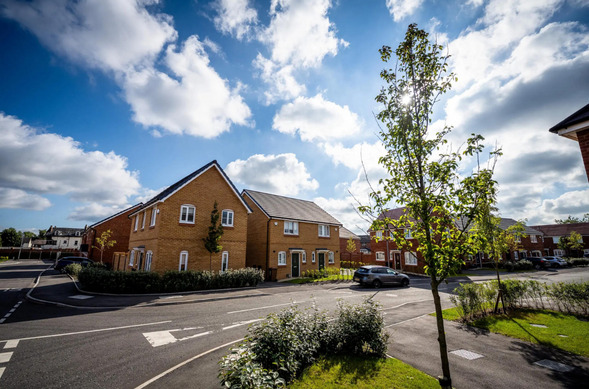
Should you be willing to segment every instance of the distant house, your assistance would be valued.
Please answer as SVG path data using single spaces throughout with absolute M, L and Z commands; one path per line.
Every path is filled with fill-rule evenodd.
M 101 261 L 101 251 L 96 247 L 100 247 L 96 239 L 101 237 L 102 233 L 110 230 L 112 234 L 109 240 L 116 241 L 115 245 L 110 248 L 105 249 L 102 255 L 102 262 L 113 265 L 112 261 L 114 252 L 123 252 L 127 251 L 129 244 L 129 237 L 132 220 L 128 216 L 143 205 L 139 203 L 104 219 L 88 227 L 86 227 L 82 236 L 82 242 L 81 251 L 87 255 L 87 257 L 95 261 Z
M 589 254 L 589 223 L 569 223 L 567 224 L 561 224 L 539 225 L 533 226 L 534 229 L 540 231 L 544 234 L 543 255 L 548 255 L 563 256 L 568 254 L 557 246 L 561 238 L 562 237 L 567 236 L 573 231 L 574 231 L 580 234 L 582 238 L 583 248 L 580 253 L 571 253 L 572 255 L 581 256 L 584 254 Z
M 306 270 L 321 269 L 328 267 L 339 267 L 340 257 L 340 222 L 313 202 L 250 190 L 244 190 L 241 195 L 253 211 L 248 220 L 247 265 L 261 268 L 266 271 L 268 277 L 274 279 L 281 279 L 301 276 Z
M 525 226 L 524 232 L 525 236 L 520 237 L 519 250 L 507 252 L 504 258 L 508 260 L 517 260 L 524 259 L 528 257 L 539 257 L 543 256 L 544 240 L 543 232 L 533 227 Z M 500 229 L 505 230 L 511 226 L 517 224 L 516 220 L 508 218 L 501 218 L 500 225 L 499 224 Z
M 72 249 L 79 250 L 80 248 L 82 237 L 84 230 L 83 228 L 71 228 L 50 226 L 45 235 L 46 239 L 46 244 L 41 247 L 45 249 Z
M 576 141 L 578 141 L 584 163 L 585 169 L 588 178 L 589 180 L 589 103 L 554 126 L 548 130 L 549 131 Z
M 340 246 L 340 257 L 342 261 L 355 261 L 359 260 L 360 253 L 361 247 L 361 241 L 360 237 L 352 232 L 346 228 L 342 226 L 339 230 Z M 351 253 L 347 251 L 347 247 L 349 239 L 352 239 L 355 245 L 355 250 Z
M 129 216 L 131 220 L 128 250 L 129 254 L 125 269 L 163 272 L 167 270 L 204 270 L 223 271 L 231 268 L 236 269 L 245 267 L 246 259 L 246 245 L 248 222 L 248 215 L 251 211 L 217 161 L 213 161 L 176 182 L 134 211 Z M 211 224 L 211 213 L 216 202 L 224 232 L 220 244 L 222 248 L 221 252 L 210 256 L 204 245 L 203 239 L 208 235 L 208 229 Z

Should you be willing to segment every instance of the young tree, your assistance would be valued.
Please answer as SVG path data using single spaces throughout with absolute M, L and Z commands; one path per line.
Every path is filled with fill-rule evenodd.
M 577 217 L 569 215 L 566 219 L 555 219 L 555 223 L 560 224 L 566 224 L 581 223 L 585 223 L 589 222 L 589 213 L 585 213 L 582 218 Z
M 111 240 L 112 232 L 109 228 L 108 230 L 102 232 L 100 236 L 96 238 L 96 243 L 97 241 L 98 246 L 92 246 L 92 247 L 97 249 L 101 252 L 100 261 L 102 264 L 103 260 L 103 254 L 105 250 L 112 247 L 116 244 L 116 240 Z
M 567 255 L 571 255 L 574 251 L 576 253 L 584 248 L 582 237 L 579 233 L 575 231 L 571 231 L 569 235 L 561 237 L 558 243 L 558 247 L 563 250 L 564 250 Z
M 346 250 L 350 255 L 350 262 L 352 259 L 352 252 L 353 254 L 356 250 L 357 249 L 355 241 L 350 237 L 347 242 Z
M 206 250 L 210 253 L 210 269 L 212 272 L 212 253 L 218 253 L 223 249 L 219 242 L 223 234 L 223 228 L 219 221 L 220 216 L 217 207 L 217 202 L 215 201 L 213 210 L 212 210 L 210 219 L 211 223 L 208 229 L 208 233 L 207 237 L 203 239 Z
M 384 125 L 379 132 L 387 153 L 379 161 L 387 170 L 389 177 L 379 181 L 382 189 L 371 192 L 371 205 L 359 207 L 360 212 L 367 214 L 373 219 L 372 230 L 385 230 L 391 226 L 393 237 L 398 246 L 417 252 L 429 277 L 435 308 L 443 377 L 438 380 L 443 388 L 451 388 L 451 379 L 440 297 L 438 287 L 452 272 L 457 270 L 463 262 L 463 255 L 474 252 L 474 235 L 468 232 L 488 191 L 495 187 L 491 172 L 485 169 L 462 178 L 458 172 L 459 163 L 464 156 L 468 157 L 483 151 L 482 137 L 477 135 L 468 140 L 464 152 L 443 150 L 448 147 L 445 137 L 451 130 L 447 126 L 434 133 L 430 132 L 434 105 L 450 88 L 455 75 L 446 73 L 448 56 L 441 54 L 442 46 L 430 42 L 427 33 L 412 23 L 408 28 L 405 38 L 394 52 L 389 46 L 383 46 L 379 51 L 384 62 L 388 62 L 393 54 L 398 58 L 395 69 L 382 70 L 380 76 L 388 84 L 375 99 L 385 107 L 376 116 Z M 375 216 L 384 214 L 391 202 L 405 205 L 405 213 L 398 219 Z M 411 230 L 411 237 L 407 239 L 403 231 L 407 228 Z M 411 247 L 409 239 L 417 241 L 417 247 Z

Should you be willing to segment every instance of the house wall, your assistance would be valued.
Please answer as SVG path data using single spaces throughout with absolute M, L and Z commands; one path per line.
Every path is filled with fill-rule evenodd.
M 356 249 L 351 253 L 347 251 L 347 246 L 349 238 L 344 238 L 340 237 L 339 242 L 340 261 L 353 261 L 355 257 L 359 257 L 361 253 L 360 254 L 361 243 L 360 239 L 353 239 L 354 243 L 355 243 Z
M 229 268 L 236 269 L 245 267 L 247 231 L 247 210 L 216 168 L 210 168 L 164 201 L 157 204 L 158 212 L 155 227 L 149 227 L 152 211 L 148 211 L 144 230 L 140 229 L 142 213 L 138 214 L 140 218 L 138 231 L 134 231 L 134 219 L 131 228 L 129 250 L 142 246 L 145 253 L 149 250 L 153 251 L 151 270 L 161 272 L 168 270 L 178 270 L 181 251 L 188 251 L 187 270 L 209 270 L 212 265 L 212 270 L 217 271 L 221 269 L 222 252 L 226 250 L 229 254 Z M 212 255 L 212 263 L 208 252 L 205 248 L 203 240 L 207 235 L 210 224 L 210 215 L 216 200 L 220 216 L 223 209 L 231 209 L 234 213 L 234 227 L 224 227 L 224 232 L 220 242 L 223 247 L 221 252 Z M 180 223 L 181 205 L 189 204 L 195 206 L 195 224 Z M 137 266 L 137 256 L 134 262 Z
M 577 137 L 582 156 L 587 177 L 589 180 L 589 129 L 587 129 L 577 133 Z
M 405 256 L 406 250 L 399 249 L 394 240 L 390 240 L 380 239 L 377 243 L 375 239 L 375 232 L 370 231 L 370 235 L 372 240 L 371 242 L 372 256 L 369 257 L 372 262 L 363 261 L 370 264 L 388 266 L 396 270 L 413 273 L 425 274 L 424 268 L 425 264 L 421 255 L 416 251 L 417 241 L 412 239 L 409 240 L 413 248 L 411 251 L 415 253 L 417 257 L 417 265 L 410 265 L 406 263 Z M 385 256 L 385 260 L 376 260 L 377 254 L 379 252 L 384 252 Z M 400 262 L 395 261 L 395 252 L 400 253 Z M 385 231 L 382 236 L 387 236 Z
M 267 231 L 269 219 L 257 205 L 246 195 L 242 193 L 242 197 L 253 211 L 248 217 L 247 239 L 246 260 L 246 265 L 249 267 L 260 267 L 267 272 L 266 258 L 267 252 Z

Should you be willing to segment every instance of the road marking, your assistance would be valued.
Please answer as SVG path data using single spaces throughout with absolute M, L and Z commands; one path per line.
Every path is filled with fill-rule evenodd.
M 297 303 L 298 302 L 294 301 L 290 303 L 279 304 L 275 305 L 267 306 L 260 307 L 247 309 L 235 311 L 227 312 L 227 314 L 239 313 L 251 311 L 277 307 L 281 306 L 297 304 Z
M 14 341 L 33 340 L 50 338 L 67 336 L 84 334 L 101 332 L 132 328 L 154 325 L 169 323 L 172 321 L 170 320 L 165 321 L 149 323 L 133 325 L 117 327 L 108 328 L 84 331 L 56 334 L 39 336 L 16 339 L 6 340 L 0 340 L 0 342 Z
M 4 347 L 4 349 L 7 349 L 16 348 L 19 342 L 19 340 L 11 340 L 7 341 Z
M 264 319 L 255 319 L 253 320 L 252 320 L 240 322 L 237 323 L 226 327 L 223 327 L 222 330 L 226 330 L 249 324 L 263 320 Z
M 245 338 L 242 338 L 229 342 L 204 352 L 185 361 L 180 363 L 173 367 L 156 376 L 137 387 L 134 389 L 142 389 L 161 378 L 179 368 L 201 357 L 211 353 L 218 350 L 226 347 L 243 340 Z
M 209 331 L 181 338 L 176 338 L 171 332 L 188 331 L 199 329 L 203 327 L 189 327 L 191 328 L 176 329 L 143 333 L 144 336 L 153 347 L 157 347 L 173 343 L 187 340 L 211 334 L 213 332 Z
M 395 323 L 384 327 L 385 328 L 387 328 L 399 325 L 407 322 L 421 318 L 430 314 L 424 314 L 410 319 L 404 320 L 400 322 Z
M 1 367 L 0 370 L 0 378 L 1 378 L 5 370 L 5 367 Z
M 15 312 L 17 308 L 21 305 L 22 301 L 18 301 L 14 306 L 1 320 L 0 318 L 0 324 L 4 323 L 7 318 L 11 316 L 11 314 Z
M 391 297 L 398 297 L 398 295 L 394 294 L 386 294 L 386 296 Z
M 429 301 L 431 301 L 431 299 L 424 299 L 422 300 L 412 301 L 397 305 L 392 307 L 384 308 L 381 310 L 388 310 L 397 308 L 410 304 L 422 302 Z
M 6 352 L 4 353 L 0 353 L 0 363 L 4 363 L 9 362 L 13 354 L 13 352 Z

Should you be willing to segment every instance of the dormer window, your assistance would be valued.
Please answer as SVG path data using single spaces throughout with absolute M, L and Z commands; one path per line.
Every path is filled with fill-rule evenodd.
M 318 228 L 318 233 L 319 237 L 330 237 L 330 230 L 328 225 L 319 225 Z
M 225 227 L 233 227 L 234 216 L 234 212 L 231 210 L 223 210 L 222 213 L 222 225 Z
M 180 223 L 194 224 L 195 220 L 195 207 L 192 205 L 182 205 L 181 208 L 180 219 Z

